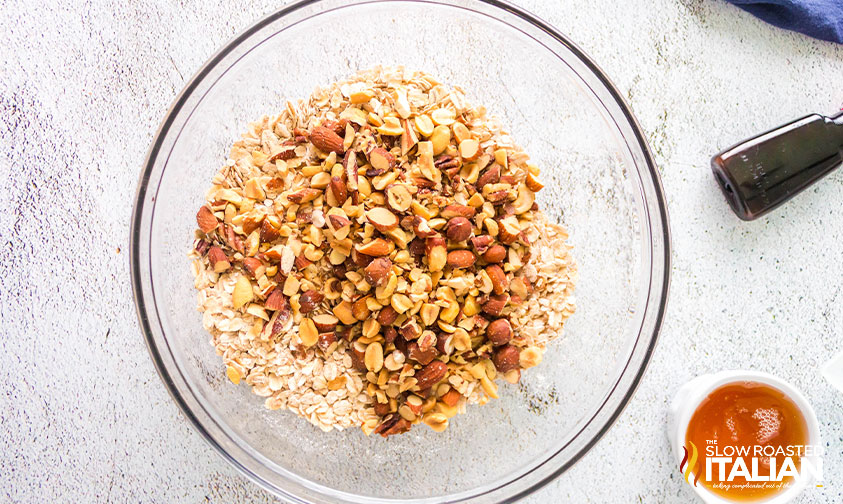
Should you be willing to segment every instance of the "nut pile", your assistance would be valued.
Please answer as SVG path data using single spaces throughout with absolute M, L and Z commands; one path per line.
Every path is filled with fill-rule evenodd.
M 232 383 L 245 379 L 271 408 L 289 408 L 325 430 L 355 426 L 385 436 L 403 433 L 419 422 L 441 432 L 468 403 L 483 403 L 498 396 L 497 377 L 515 384 L 524 370 L 540 363 L 547 341 L 558 335 L 566 318 L 574 311 L 573 290 L 577 275 L 563 228 L 548 222 L 535 203 L 539 171 L 482 108 L 471 106 L 460 89 L 447 87 L 426 74 L 377 68 L 317 91 L 306 101 L 288 105 L 280 115 L 253 123 L 216 177 L 196 217 L 198 228 L 193 254 L 200 309 Z

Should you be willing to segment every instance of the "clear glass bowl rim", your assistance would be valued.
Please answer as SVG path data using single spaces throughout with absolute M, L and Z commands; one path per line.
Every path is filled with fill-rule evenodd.
M 593 60 L 575 44 L 553 27 L 527 11 L 500 0 L 457 0 L 463 3 L 476 3 L 502 10 L 531 25 L 571 51 L 600 82 L 622 112 L 633 133 L 652 183 L 657 216 L 662 228 L 663 253 L 652 257 L 653 262 L 661 262 L 661 277 L 654 282 L 661 285 L 661 291 L 657 293 L 658 305 L 655 309 L 653 330 L 648 333 L 640 332 L 624 369 L 606 399 L 590 422 L 597 418 L 622 380 L 628 381 L 627 390 L 611 412 L 603 415 L 602 424 L 594 435 L 568 460 L 536 477 L 537 469 L 553 462 L 560 452 L 555 453 L 532 470 L 503 484 L 451 499 L 446 502 L 461 502 L 492 499 L 509 502 L 518 500 L 542 487 L 564 472 L 584 456 L 614 424 L 634 394 L 648 366 L 657 342 L 666 311 L 671 271 L 671 241 L 666 201 L 659 173 L 650 148 L 642 129 L 618 90 Z M 303 8 L 323 3 L 327 0 L 301 0 L 262 18 L 230 40 L 197 71 L 172 103 L 155 135 L 140 175 L 132 215 L 130 234 L 130 270 L 135 306 L 147 346 L 156 369 L 171 396 L 190 423 L 215 450 L 242 473 L 268 491 L 296 502 L 307 502 L 314 497 L 327 497 L 321 491 L 291 483 L 298 491 L 277 486 L 244 464 L 230 450 L 241 451 L 233 442 L 224 447 L 211 430 L 219 435 L 220 431 L 207 424 L 213 421 L 205 411 L 194 412 L 194 407 L 202 405 L 195 398 L 187 396 L 171 374 L 168 360 L 159 345 L 166 342 L 166 336 L 151 325 L 152 316 L 159 317 L 154 301 L 147 303 L 143 291 L 150 291 L 151 278 L 141 263 L 141 246 L 150 246 L 141 239 L 147 193 L 151 175 L 171 126 L 197 87 L 222 60 L 261 29 Z M 330 490 L 332 497 L 357 501 L 357 495 L 315 484 L 318 488 Z M 437 4 L 454 7 L 452 0 L 399 0 L 408 2 Z M 637 351 L 640 364 L 632 377 L 628 375 L 628 365 Z M 381 0 L 348 0 L 342 7 L 376 3 Z M 369 502 L 398 502 L 395 500 L 365 498 Z M 533 481 L 523 482 L 532 473 Z M 416 502 L 435 501 L 425 498 Z M 648 299 L 648 312 L 652 301 Z

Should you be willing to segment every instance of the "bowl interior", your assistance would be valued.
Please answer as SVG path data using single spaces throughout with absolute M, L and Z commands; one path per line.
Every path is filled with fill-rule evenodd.
M 507 494 L 532 487 L 538 480 L 575 460 L 601 433 L 627 399 L 646 363 L 659 323 L 666 285 L 666 225 L 655 172 L 637 131 L 604 82 L 577 53 L 520 16 L 475 2 L 363 2 L 345 6 L 330 1 L 301 7 L 264 20 L 215 57 L 188 87 L 159 134 L 139 196 L 135 238 L 140 314 L 148 319 L 148 336 L 160 355 L 159 368 L 209 437 L 241 467 L 272 490 L 310 499 L 423 499 L 446 495 L 464 498 Z M 454 418 L 448 431 L 439 435 L 422 426 L 390 439 L 364 436 L 359 430 L 324 433 L 289 412 L 264 410 L 262 399 L 227 381 L 221 361 L 203 330 L 186 253 L 190 248 L 196 213 L 212 176 L 225 160 L 230 146 L 253 119 L 280 111 L 286 101 L 307 97 L 313 88 L 377 65 L 398 65 L 423 70 L 464 89 L 472 99 L 500 118 L 541 169 L 545 187 L 538 200 L 547 215 L 568 227 L 580 276 L 576 292 L 578 309 L 549 349 L 541 365 L 526 372 L 518 385 L 501 384 L 501 398 Z

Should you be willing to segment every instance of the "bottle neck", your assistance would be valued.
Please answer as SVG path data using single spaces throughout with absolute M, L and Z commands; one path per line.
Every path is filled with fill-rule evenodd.
M 727 199 L 740 217 L 747 220 L 754 219 L 780 205 L 840 165 L 843 160 L 843 111 L 833 116 L 812 114 L 762 134 L 731 147 L 712 159 L 712 169 Z

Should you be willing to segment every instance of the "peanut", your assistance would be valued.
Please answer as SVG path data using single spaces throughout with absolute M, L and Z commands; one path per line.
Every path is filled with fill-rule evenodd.
M 306 318 L 302 320 L 299 326 L 299 338 L 304 346 L 311 347 L 317 343 L 319 334 L 313 320 Z
M 429 136 L 433 146 L 432 151 L 433 155 L 439 155 L 446 149 L 450 141 L 451 134 L 450 129 L 446 126 L 441 125 L 435 127 Z

